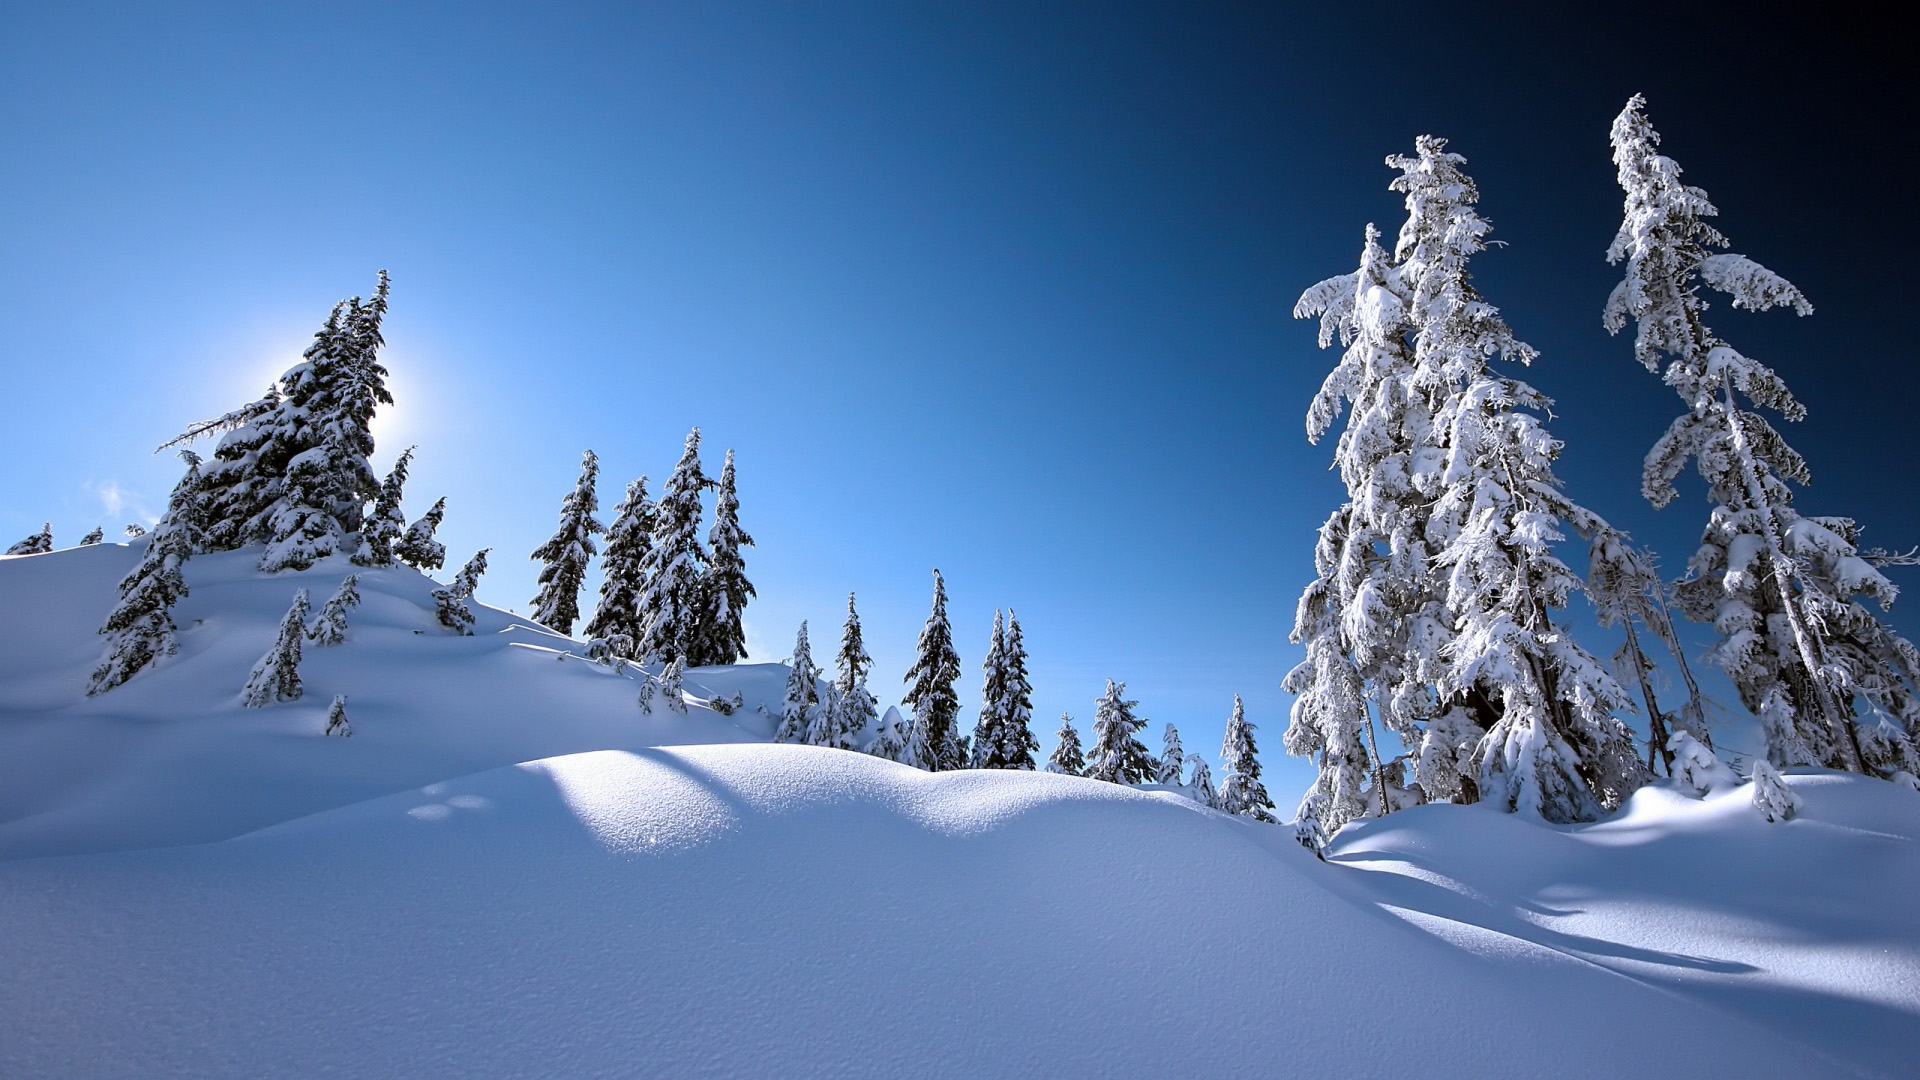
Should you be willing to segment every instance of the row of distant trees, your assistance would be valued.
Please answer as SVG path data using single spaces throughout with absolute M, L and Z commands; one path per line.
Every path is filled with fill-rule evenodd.
M 1676 476 L 1691 463 L 1706 482 L 1709 511 L 1700 544 L 1677 583 L 1663 581 L 1650 554 L 1567 494 L 1551 466 L 1561 447 L 1541 422 L 1551 400 L 1492 362 L 1531 364 L 1537 357 L 1473 285 L 1467 268 L 1490 232 L 1464 159 L 1435 137 L 1418 138 L 1413 155 L 1388 158 L 1408 214 L 1390 251 L 1369 224 L 1357 269 L 1307 289 L 1294 314 L 1319 319 L 1319 344 L 1343 349 L 1306 415 L 1309 440 L 1317 442 L 1346 414 L 1333 456 L 1348 496 L 1319 529 L 1315 577 L 1301 595 L 1292 638 L 1307 651 L 1284 685 L 1296 694 L 1285 746 L 1319 766 L 1300 810 L 1328 834 L 1349 820 L 1428 800 L 1480 801 L 1558 821 L 1591 820 L 1713 738 L 1674 623 L 1676 616 L 1710 624 L 1718 638 L 1706 659 L 1725 672 L 1763 729 L 1768 753 L 1754 771 L 1771 780 L 1774 766 L 1821 765 L 1913 783 L 1920 766 L 1920 654 L 1862 602 L 1890 605 L 1897 591 L 1880 569 L 1915 557 L 1859 547 L 1859 527 L 1847 517 L 1801 515 L 1792 502 L 1809 469 L 1764 413 L 1800 420 L 1805 411 L 1775 372 L 1738 351 L 1706 325 L 1702 287 L 1729 295 L 1735 308 L 1813 310 L 1793 284 L 1740 254 L 1706 220 L 1717 213 L 1703 190 L 1684 184 L 1635 96 L 1612 125 L 1612 143 L 1626 214 L 1607 257 L 1626 271 L 1602 310 L 1608 331 L 1636 327 L 1633 356 L 1679 394 L 1684 410 L 1647 455 L 1641 492 L 1657 508 L 1674 501 Z M 1622 628 L 1626 642 L 1610 668 L 1576 642 L 1563 615 L 1570 595 L 1584 588 L 1604 623 Z M 1555 552 L 1568 529 L 1588 541 L 1589 569 L 1583 580 Z M 1662 704 L 1652 674 L 1659 654 L 1677 671 L 1684 701 Z M 1622 716 L 1643 708 L 1649 737 L 1644 758 Z M 1401 752 L 1383 746 L 1375 723 L 1399 737 Z

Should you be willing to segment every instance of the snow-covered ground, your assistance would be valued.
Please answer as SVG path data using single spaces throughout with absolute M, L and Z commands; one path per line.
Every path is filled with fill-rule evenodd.
M 0 890 L 0 1076 L 1111 1076 L 1738 1077 L 1911 1076 L 1920 1053 L 1920 796 L 1882 782 L 1820 773 L 1788 776 L 1806 807 L 1793 822 L 1765 824 L 1736 787 L 1702 801 L 1649 789 L 1611 822 L 1551 828 L 1479 807 L 1425 807 L 1347 829 L 1320 863 L 1282 828 L 1222 817 L 1175 795 L 1039 773 L 928 773 L 844 751 L 764 744 L 769 724 L 752 706 L 779 693 L 779 666 L 694 672 L 690 694 L 742 693 L 740 713 L 641 711 L 630 678 L 559 654 L 575 646 L 499 611 L 481 610 L 477 637 L 455 638 L 433 624 L 427 582 L 409 570 L 365 574 L 348 644 L 307 651 L 302 702 L 246 711 L 236 695 L 297 586 L 324 600 L 345 566 L 259 579 L 246 552 L 191 561 L 179 657 L 98 699 L 79 695 L 98 648 L 92 630 L 133 553 L 107 545 L 0 561 Z M 348 693 L 354 738 L 320 736 L 332 694 Z

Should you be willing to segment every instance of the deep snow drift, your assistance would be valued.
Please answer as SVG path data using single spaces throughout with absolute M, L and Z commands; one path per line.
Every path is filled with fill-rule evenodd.
M 1738 788 L 1701 801 L 1651 789 L 1611 822 L 1550 828 L 1478 807 L 1425 807 L 1347 829 L 1320 863 L 1283 828 L 1226 818 L 1174 795 L 1046 774 L 918 771 L 849 752 L 774 745 L 649 746 L 766 739 L 753 695 L 778 693 L 780 667 L 703 672 L 707 685 L 750 702 L 736 714 L 640 712 L 631 680 L 553 653 L 567 642 L 488 610 L 474 639 L 435 634 L 424 580 L 406 570 L 365 576 L 350 644 L 307 652 L 308 700 L 260 710 L 239 709 L 236 692 L 296 586 L 322 599 L 344 567 L 258 579 L 242 554 L 193 560 L 179 658 L 97 700 L 78 697 L 97 647 L 90 632 L 129 553 L 106 547 L 0 561 L 0 829 L 12 861 L 0 862 L 0 1076 L 1125 1076 L 1908 1076 L 1920 1050 L 1920 797 L 1880 781 L 1815 773 L 1788 777 L 1807 805 L 1794 822 L 1765 824 Z M 353 739 L 320 737 L 326 701 L 344 691 L 353 701 Z

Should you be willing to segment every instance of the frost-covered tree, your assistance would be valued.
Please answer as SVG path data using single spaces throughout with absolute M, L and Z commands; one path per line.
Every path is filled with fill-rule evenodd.
M 256 709 L 272 703 L 298 700 L 303 692 L 298 667 L 301 660 L 301 641 L 309 606 L 308 590 L 300 589 L 295 593 L 292 604 L 281 622 L 274 644 L 253 666 L 242 692 L 242 704 Z
M 1613 658 L 1616 675 L 1629 672 L 1638 688 L 1648 716 L 1649 738 L 1648 769 L 1654 769 L 1657 760 L 1663 762 L 1669 775 L 1673 775 L 1673 754 L 1668 727 L 1693 734 L 1710 750 L 1711 746 L 1703 699 L 1671 617 L 1666 586 L 1660 578 L 1651 556 L 1633 545 L 1625 534 L 1611 528 L 1596 529 L 1591 542 L 1586 590 L 1602 626 L 1620 626 L 1625 639 Z M 1654 661 L 1649 657 L 1640 630 L 1651 632 L 1674 662 L 1686 689 L 1686 701 L 1671 715 L 1661 708 L 1653 683 Z
M 717 487 L 714 519 L 708 535 L 707 566 L 701 586 L 701 601 L 694 662 L 700 665 L 724 665 L 737 663 L 747 655 L 742 620 L 747 601 L 756 594 L 745 575 L 742 549 L 754 541 L 739 525 L 734 453 L 729 448 Z
M 487 569 L 487 558 L 491 548 L 485 548 L 477 552 L 462 568 L 450 584 L 432 590 L 432 596 L 436 605 L 436 617 L 442 625 L 465 636 L 471 636 L 474 617 L 466 603 L 477 587 L 478 581 Z
M 324 734 L 328 736 L 351 737 L 352 731 L 346 712 L 346 695 L 335 695 L 329 708 L 328 719 Z
M 972 740 L 970 768 L 985 768 L 997 749 L 1004 720 L 1003 712 L 1006 694 L 1006 676 L 1004 650 L 1005 627 L 1002 612 L 996 609 L 989 645 L 982 667 L 983 674 L 982 705 Z
M 985 740 L 977 730 L 974 740 L 973 755 L 975 767 L 1032 771 L 1039 744 L 1031 729 L 1032 690 L 1027 671 L 1027 660 L 1022 631 L 1016 613 L 1008 609 L 1004 633 L 997 645 L 998 661 L 991 660 L 987 693 L 992 703 L 983 708 L 983 722 L 990 712 L 994 721 Z
M 625 636 L 629 653 L 642 632 L 640 601 L 645 589 L 644 566 L 654 526 L 655 509 L 646 492 L 647 477 L 643 476 L 628 485 L 625 496 L 615 509 L 615 517 L 608 531 L 602 562 L 604 576 L 594 614 L 585 631 L 587 637 L 611 640 Z
M 682 456 L 668 480 L 657 505 L 653 533 L 641 567 L 646 589 L 641 599 L 642 629 L 635 648 L 638 657 L 661 662 L 688 656 L 699 630 L 706 557 L 699 538 L 701 491 L 708 485 L 698 455 L 700 431 L 696 426 L 687 436 Z
M 86 534 L 83 537 L 80 542 L 80 546 L 89 546 L 96 545 L 102 542 L 104 538 L 104 531 L 102 527 L 96 526 Z
M 1245 720 L 1243 703 L 1236 693 L 1232 712 L 1223 738 L 1222 757 L 1224 776 L 1219 791 L 1220 808 L 1226 813 L 1251 817 L 1259 821 L 1274 822 L 1273 804 L 1260 779 L 1261 771 L 1253 734 L 1254 726 Z
M 819 705 L 817 683 L 819 669 L 812 663 L 807 635 L 807 622 L 803 620 L 798 631 L 789 667 L 780 723 L 775 734 L 775 742 L 806 742 L 810 726 Z
M 1712 508 L 1702 541 L 1675 593 L 1684 614 L 1713 624 L 1721 637 L 1708 658 L 1728 674 L 1745 706 L 1761 719 L 1772 765 L 1816 764 L 1885 776 L 1914 771 L 1920 728 L 1920 653 L 1860 602 L 1869 596 L 1884 610 L 1897 591 L 1857 546 L 1859 527 L 1847 518 L 1801 516 L 1792 504 L 1793 486 L 1810 481 L 1807 465 L 1758 409 L 1770 409 L 1789 420 L 1803 419 L 1804 409 L 1773 370 L 1734 349 L 1705 324 L 1701 285 L 1730 296 L 1732 307 L 1758 311 L 1783 306 L 1807 316 L 1812 306 L 1792 283 L 1744 256 L 1725 252 L 1730 242 L 1704 220 L 1717 214 L 1705 191 L 1682 183 L 1679 165 L 1658 152 L 1660 137 L 1644 116 L 1644 99 L 1636 95 L 1614 122 L 1610 139 L 1625 201 L 1623 224 L 1607 255 L 1626 270 L 1604 309 L 1604 325 L 1614 333 L 1636 322 L 1635 357 L 1679 394 L 1686 409 L 1647 454 L 1642 493 L 1658 508 L 1675 499 L 1674 478 L 1692 461 L 1705 481 Z
M 1172 723 L 1167 723 L 1163 732 L 1163 753 L 1156 765 L 1154 779 L 1159 784 L 1176 787 L 1183 786 L 1183 774 L 1186 763 L 1186 755 L 1176 726 Z
M 53 550 L 53 543 L 50 522 L 43 525 L 42 529 L 14 544 L 6 550 L 5 555 L 29 555 L 46 553 Z
M 598 552 L 593 537 L 604 531 L 604 526 L 593 516 L 598 507 L 595 485 L 598 471 L 597 457 L 590 448 L 583 455 L 581 470 L 574 489 L 563 498 L 556 533 L 532 553 L 531 558 L 543 565 L 537 578 L 540 588 L 532 602 L 534 620 L 564 636 L 570 636 L 574 622 L 579 618 L 579 595 L 591 558 Z
M 1186 786 L 1195 800 L 1210 808 L 1219 809 L 1219 796 L 1213 785 L 1210 765 L 1198 752 L 1186 754 L 1186 762 L 1190 770 L 1190 778 Z
M 1751 771 L 1752 805 L 1769 823 L 1789 820 L 1797 815 L 1803 804 L 1801 797 L 1789 787 L 1769 762 L 1763 758 L 1757 758 L 1752 762 Z
M 854 594 L 849 593 L 846 619 L 836 660 L 837 674 L 834 686 L 838 715 L 834 727 L 835 741 L 823 744 L 845 749 L 858 749 L 861 735 L 875 722 L 876 704 L 867 686 L 867 679 L 872 661 L 865 648 L 860 621 L 855 609 Z
M 407 530 L 393 548 L 394 555 L 399 561 L 424 573 L 443 568 L 446 548 L 434 536 L 444 517 L 446 500 L 443 495 L 416 521 Z
M 1738 777 L 1730 767 L 1718 760 L 1713 750 L 1684 729 L 1677 729 L 1670 736 L 1667 749 L 1672 757 L 1671 777 L 1686 790 L 1702 795 L 1709 794 L 1718 787 L 1731 786 L 1738 782 Z
M 1088 752 L 1084 776 L 1119 784 L 1137 784 L 1151 782 L 1156 770 L 1156 763 L 1136 733 L 1145 727 L 1147 720 L 1134 715 L 1139 702 L 1124 699 L 1125 684 L 1108 679 L 1105 693 L 1098 699 L 1096 716 L 1093 726 L 1094 744 Z
M 1080 776 L 1085 774 L 1086 766 L 1079 735 L 1069 714 L 1062 713 L 1060 727 L 1056 733 L 1056 746 L 1050 755 L 1045 767 L 1047 771 L 1067 775 Z
M 661 677 L 661 695 L 665 703 L 670 710 L 681 713 L 687 711 L 683 690 L 685 664 L 683 658 L 676 657 L 665 665 Z
M 336 590 L 322 606 L 318 614 L 307 625 L 305 631 L 307 638 L 319 646 L 333 646 L 345 642 L 347 627 L 347 612 L 361 603 L 357 590 L 358 574 L 349 574 L 342 581 Z
M 866 753 L 891 761 L 903 761 L 911 738 L 911 726 L 896 706 L 889 706 L 878 722 L 873 740 L 866 747 Z
M 91 673 L 86 693 L 91 696 L 117 687 L 162 656 L 172 655 L 177 649 L 170 609 L 189 592 L 182 569 L 195 550 L 195 540 L 204 525 L 200 465 L 201 459 L 191 451 L 180 452 L 188 468 L 170 495 L 168 507 L 147 538 L 141 561 L 118 583 L 118 599 L 98 631 L 108 639 L 100 662 Z
M 147 535 L 148 530 L 143 526 L 136 523 L 129 523 L 124 528 L 124 534 L 131 538 L 138 538 Z
M 960 674 L 960 660 L 952 644 L 951 629 L 946 610 L 946 596 L 942 574 L 935 568 L 932 608 L 917 642 L 916 659 L 903 680 L 909 688 L 902 701 L 913 711 L 913 722 L 902 762 L 931 771 L 964 767 L 964 761 L 955 761 L 957 740 L 954 729 L 959 707 L 955 686 Z
M 207 522 L 206 547 L 210 550 L 231 550 L 255 541 L 256 520 L 276 496 L 286 460 L 276 439 L 282 428 L 277 419 L 283 396 L 276 380 L 260 398 L 222 416 L 191 425 L 186 432 L 161 445 L 161 449 L 215 433 L 222 433 L 203 471 Z M 274 462 L 264 460 L 271 454 Z
M 395 564 L 394 546 L 407 532 L 407 523 L 402 510 L 403 491 L 414 447 L 408 447 L 398 458 L 381 486 L 371 509 L 362 521 L 358 546 L 350 561 L 356 565 L 371 567 L 388 567 Z

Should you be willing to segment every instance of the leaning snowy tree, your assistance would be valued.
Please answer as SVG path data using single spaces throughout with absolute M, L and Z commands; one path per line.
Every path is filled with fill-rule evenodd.
M 320 611 L 306 627 L 306 637 L 322 647 L 338 645 L 346 641 L 347 611 L 359 605 L 360 599 L 357 589 L 358 574 L 348 574 L 333 594 L 322 606 Z
M 6 550 L 5 555 L 27 555 L 47 553 L 53 551 L 53 545 L 50 522 L 44 524 L 41 530 L 14 544 Z
M 543 564 L 537 580 L 541 587 L 532 601 L 534 620 L 564 636 L 570 636 L 574 622 L 579 618 L 579 595 L 591 558 L 598 552 L 593 537 L 604 531 L 604 527 L 593 515 L 598 508 L 595 486 L 598 469 L 597 457 L 590 448 L 583 455 L 581 470 L 574 489 L 563 498 L 557 532 L 531 554 L 531 559 Z
M 394 565 L 394 546 L 407 532 L 407 523 L 401 508 L 404 485 L 414 447 L 410 447 L 401 453 L 379 490 L 371 509 L 362 521 L 357 549 L 349 560 L 356 565 L 371 567 L 388 567 Z
M 1133 713 L 1139 702 L 1124 699 L 1125 684 L 1108 679 L 1105 693 L 1098 699 L 1096 716 L 1093 726 L 1094 744 L 1088 752 L 1084 776 L 1119 784 L 1136 784 L 1152 782 L 1157 764 L 1136 734 L 1148 722 Z
M 1223 738 L 1222 766 L 1225 771 L 1218 793 L 1219 807 L 1226 813 L 1252 817 L 1259 821 L 1274 822 L 1273 804 L 1260 780 L 1261 771 L 1253 736 L 1254 725 L 1245 721 L 1243 702 L 1236 693 L 1232 712 Z
M 902 701 L 914 712 L 908 742 L 899 761 L 930 771 L 961 768 L 965 763 L 954 760 L 957 743 L 954 728 L 960 705 L 954 687 L 960 673 L 960 662 L 951 640 L 951 629 L 946 612 L 946 596 L 942 574 L 936 568 L 932 610 L 918 638 L 915 661 L 903 680 L 910 686 Z
M 251 708 L 300 699 L 303 692 L 298 670 L 301 659 L 301 641 L 309 605 L 308 590 L 300 589 L 295 594 L 291 605 L 281 623 L 275 642 L 252 668 L 242 693 L 242 704 Z
M 204 522 L 199 457 L 191 451 L 180 452 L 188 469 L 171 493 L 168 508 L 150 533 L 140 563 L 118 584 L 118 599 L 99 630 L 108 639 L 101 661 L 91 674 L 86 692 L 90 696 L 115 688 L 162 656 L 172 655 L 177 648 L 170 608 L 189 592 L 181 569 L 193 553 Z
M 701 584 L 699 616 L 692 663 L 703 666 L 736 664 L 747 655 L 742 620 L 747 602 L 756 592 L 745 576 L 742 549 L 754 543 L 739 525 L 733 450 L 729 448 L 717 487 L 714 518 L 708 537 L 706 570 Z
M 640 598 L 645 588 L 643 569 L 654 526 L 655 509 L 646 492 L 647 477 L 643 476 L 628 485 L 625 496 L 616 508 L 614 520 L 608 530 L 602 561 L 604 576 L 594 614 L 585 631 L 587 637 L 611 641 L 624 637 L 628 643 L 622 653 L 630 658 L 634 644 L 641 636 Z
M 1085 774 L 1086 766 L 1078 733 L 1069 714 L 1063 713 L 1061 717 L 1061 725 L 1056 734 L 1056 745 L 1045 766 L 1046 771 L 1067 775 L 1080 776 Z
M 807 635 L 807 623 L 803 619 L 798 631 L 789 667 L 780 723 L 773 738 L 777 742 L 807 742 L 810 726 L 819 705 L 817 682 L 819 669 L 812 663 Z
M 699 628 L 706 557 L 699 538 L 702 490 L 708 485 L 698 455 L 700 431 L 696 426 L 687 436 L 682 456 L 668 480 L 656 506 L 653 532 L 641 565 L 646 588 L 640 600 L 641 632 L 634 654 L 644 660 L 662 662 L 690 657 Z
M 477 587 L 477 582 L 487 569 L 487 559 L 490 547 L 479 551 L 467 562 L 448 585 L 434 589 L 431 594 L 436 604 L 436 616 L 440 624 L 465 636 L 471 636 L 474 617 L 466 603 Z
M 445 546 L 436 539 L 435 534 L 444 516 L 446 499 L 443 495 L 418 520 L 413 523 L 393 546 L 393 553 L 397 560 L 422 572 L 441 569 L 444 565 Z
M 96 526 L 83 536 L 79 544 L 81 546 L 90 546 L 100 544 L 104 538 L 104 531 L 102 526 Z
M 836 739 L 822 744 L 850 750 L 858 749 L 860 736 L 873 723 L 876 713 L 876 703 L 866 684 L 872 661 L 865 648 L 861 626 L 854 604 L 854 594 L 849 593 L 846 619 L 836 662 L 835 699 L 838 715 L 832 728 Z
M 1870 596 L 1884 611 L 1898 591 L 1873 564 L 1891 557 L 1858 548 L 1859 525 L 1846 518 L 1802 516 L 1792 505 L 1793 487 L 1811 480 L 1806 464 L 1758 409 L 1766 408 L 1796 422 L 1806 411 L 1774 372 L 1721 340 L 1705 323 L 1701 284 L 1729 296 L 1733 307 L 1757 311 L 1784 305 L 1804 317 L 1813 308 L 1792 283 L 1744 256 L 1724 252 L 1730 242 L 1703 220 L 1717 213 L 1704 190 L 1681 183 L 1678 163 L 1658 152 L 1660 137 L 1644 116 L 1644 99 L 1636 94 L 1616 119 L 1610 132 L 1619 182 L 1626 194 L 1623 224 L 1607 256 L 1626 270 L 1604 309 L 1604 325 L 1613 333 L 1636 321 L 1635 357 L 1679 394 L 1686 408 L 1647 455 L 1642 491 L 1651 504 L 1663 508 L 1677 496 L 1673 481 L 1690 461 L 1696 463 L 1713 506 L 1701 543 L 1675 593 L 1684 614 L 1713 624 L 1722 636 L 1709 658 L 1727 673 L 1745 706 L 1760 718 L 1773 765 L 1814 764 L 1883 776 L 1920 771 L 1920 653 L 1860 602 Z

